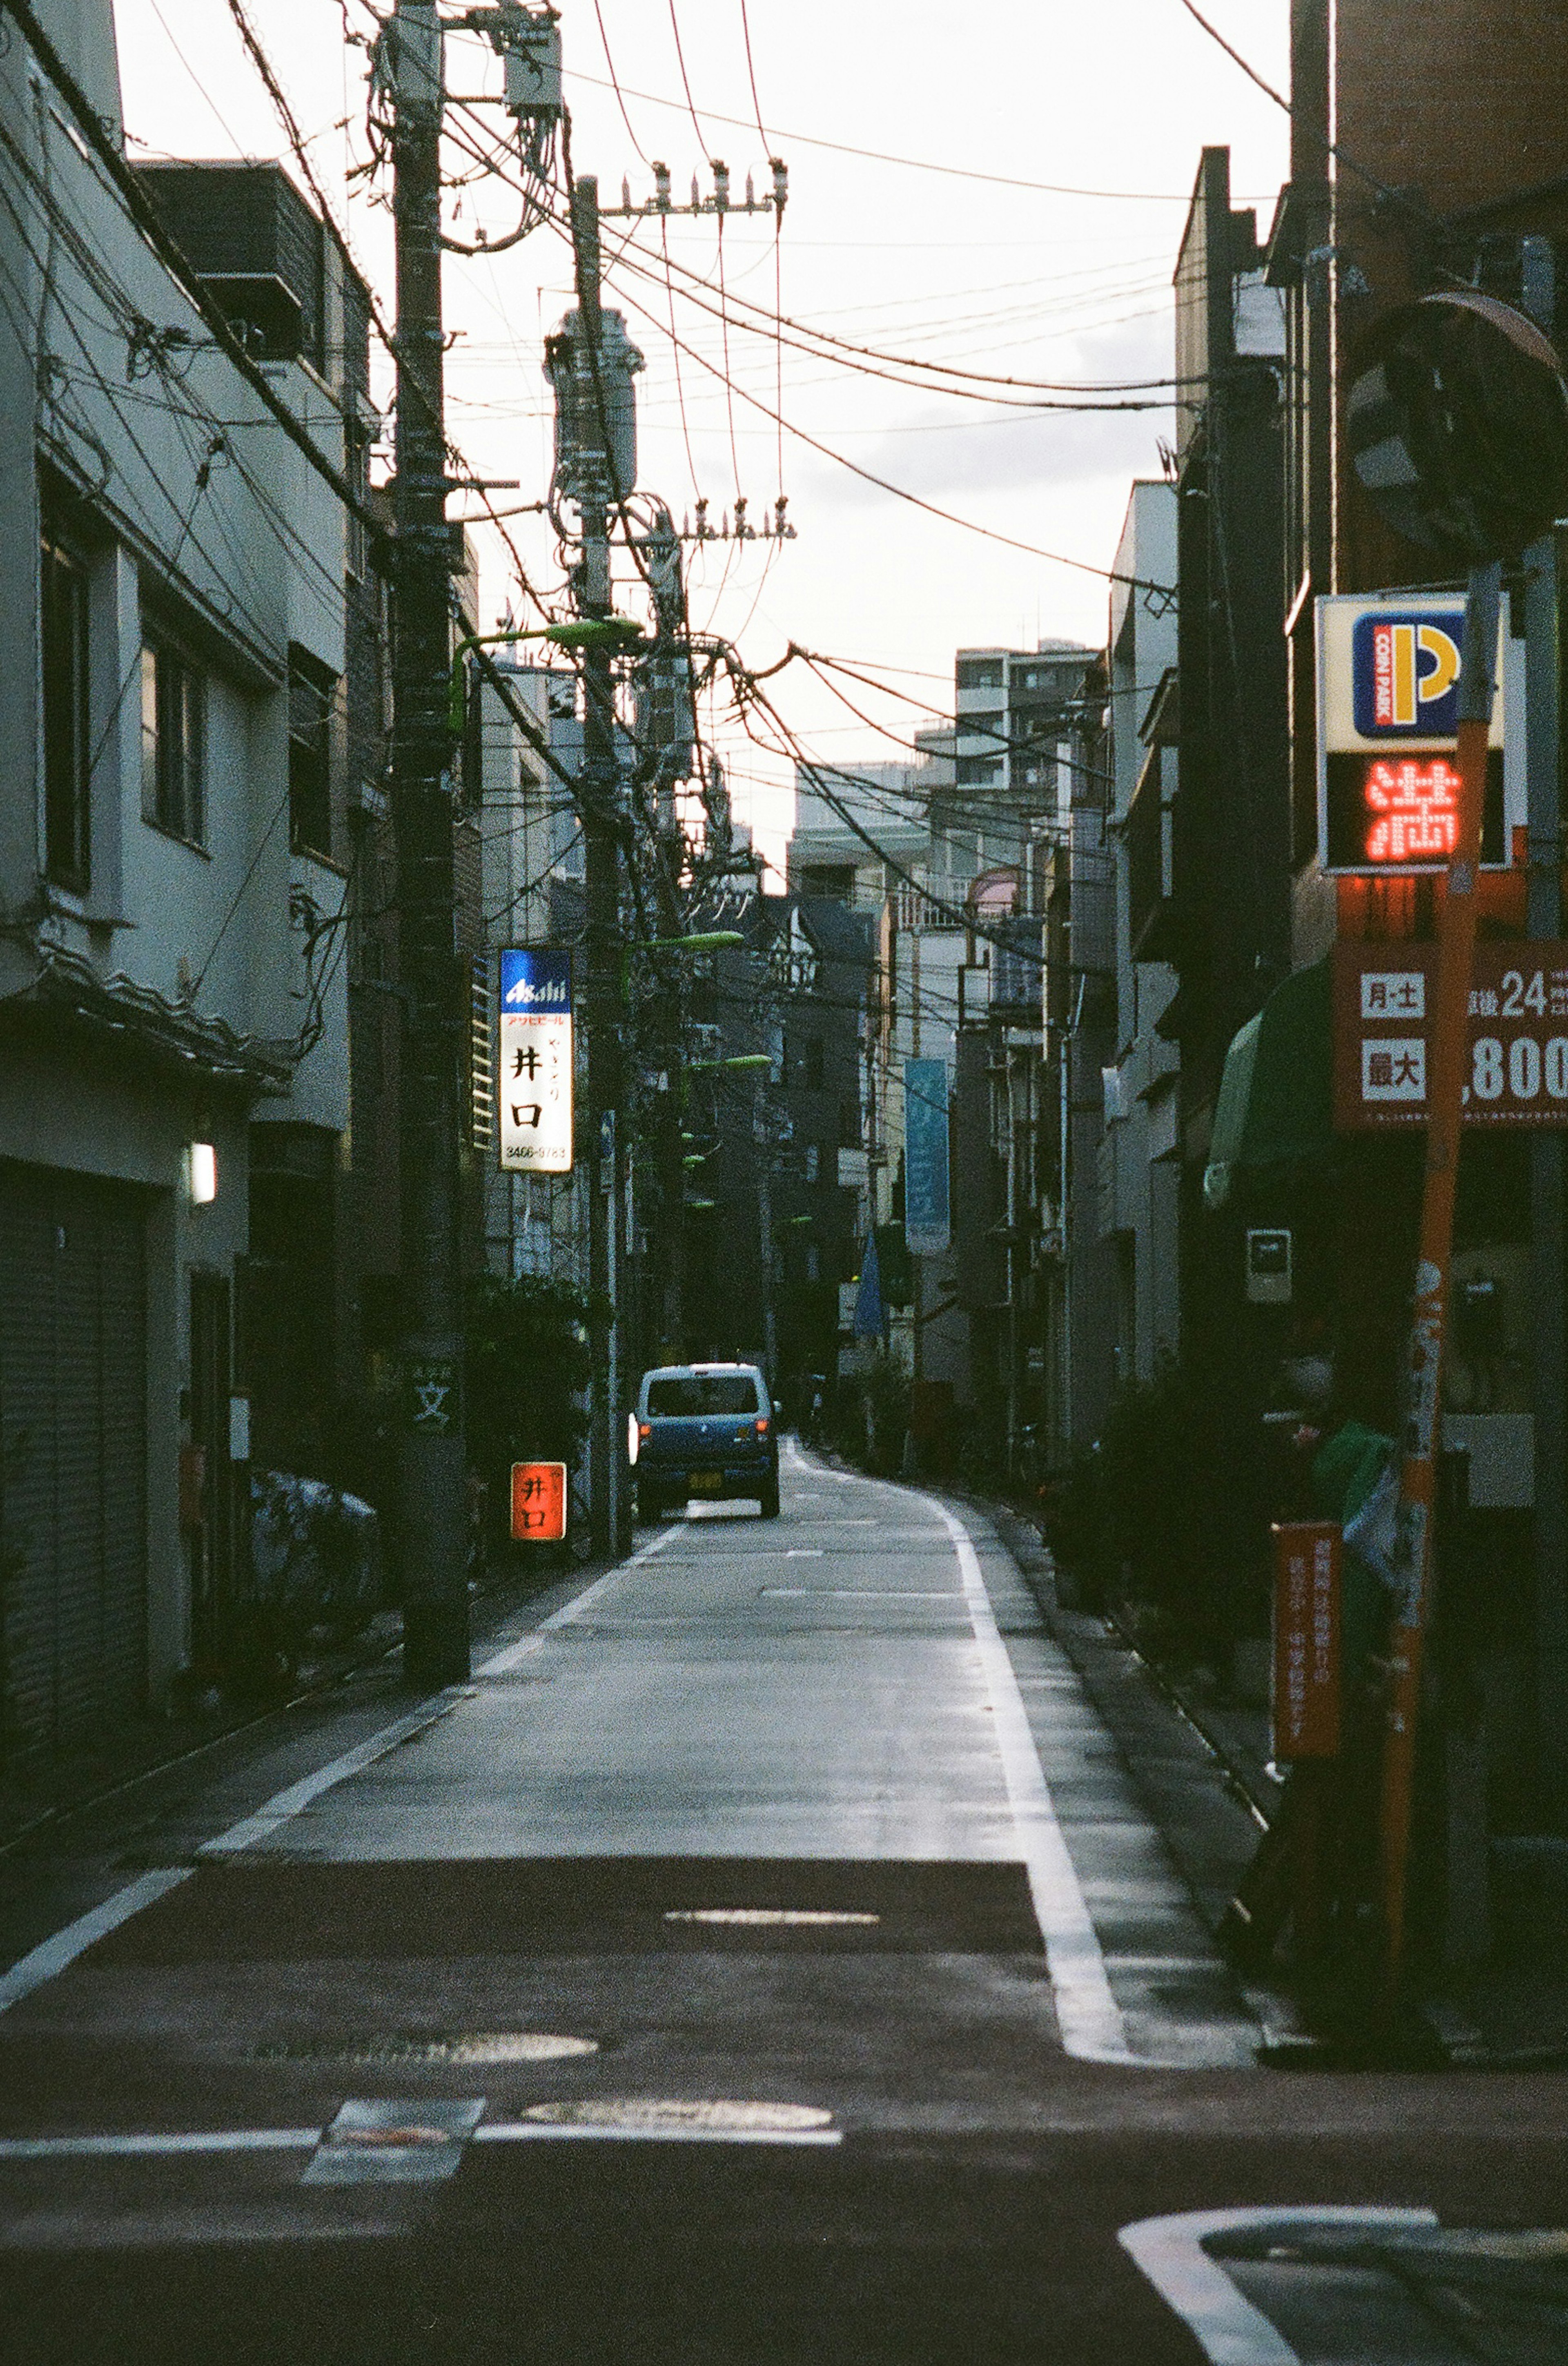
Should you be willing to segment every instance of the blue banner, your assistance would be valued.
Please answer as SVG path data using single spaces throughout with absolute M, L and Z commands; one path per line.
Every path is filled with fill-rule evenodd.
M 907 1245 L 913 1255 L 933 1256 L 944 1253 L 950 1245 L 948 1087 L 946 1065 L 943 1060 L 912 1059 L 904 1062 L 905 1227 Z
M 535 1013 L 569 1017 L 572 1009 L 572 955 L 568 949 L 512 948 L 500 952 L 500 1008 L 503 1013 Z

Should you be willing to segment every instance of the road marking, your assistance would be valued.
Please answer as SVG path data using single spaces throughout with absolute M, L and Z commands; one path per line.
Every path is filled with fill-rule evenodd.
M 759 1594 L 767 1597 L 793 1599 L 816 1598 L 826 1600 L 860 1599 L 963 1603 L 965 1596 L 951 1590 L 927 1591 L 898 1588 L 806 1587 L 767 1586 L 759 1589 Z
M 715 2098 L 689 2099 L 629 2097 L 543 2102 L 525 2109 L 520 2124 L 659 2136 L 697 2133 L 709 2137 L 765 2136 L 823 2140 L 833 2132 L 833 2113 L 825 2108 L 798 2104 Z
M 449 1715 L 463 1698 L 470 1696 L 466 1687 L 451 1686 L 434 1703 L 411 1711 L 331 1762 L 274 1796 L 258 1809 L 199 1847 L 196 1853 L 199 1861 L 220 1860 L 257 1844 L 302 1814 L 315 1800 Z
M 311 2127 L 135 2133 L 0 2139 L 0 2165 L 94 2158 L 129 2158 L 296 2150 L 320 2158 L 324 2131 Z M 835 2146 L 843 2143 L 842 2131 L 831 2126 L 748 2124 L 738 2122 L 684 2123 L 650 2117 L 642 2124 L 620 2121 L 557 2123 L 538 2120 L 485 2123 L 475 2127 L 467 2141 L 472 2144 L 574 2140 L 632 2142 L 635 2141 Z M 421 2103 L 397 2108 L 412 2124 L 435 2107 Z M 345 2181 L 341 2177 L 311 2176 L 308 2166 L 305 2176 L 313 2183 Z M 381 2158 L 398 2158 L 400 2147 L 389 2145 Z
M 935 1497 L 923 1496 L 945 1524 L 955 1549 L 974 1638 L 994 1714 L 993 1731 L 1037 1921 L 1042 1933 L 1064 2049 L 1073 2058 L 1111 2062 L 1133 2061 L 1121 2014 L 1112 1991 L 1100 1943 L 1051 1799 L 1015 1675 L 986 1589 L 973 1542 L 964 1524 Z
M 475 1672 L 479 1678 L 507 1673 L 527 1657 L 542 1649 L 544 1635 L 576 1622 L 602 1592 L 657 1554 L 679 1533 L 676 1527 L 664 1527 L 625 1560 L 602 1575 L 529 1633 L 488 1658 Z
M 269 1836 L 328 1791 L 449 1714 L 472 1688 L 454 1685 L 433 1703 L 409 1713 L 310 1775 L 274 1796 L 262 1808 L 196 1850 L 198 1861 L 220 1860 Z M 190 1876 L 193 1866 L 151 1869 L 50 1937 L 0 1976 L 0 2013 L 56 1976 L 96 1942 Z M 667 1528 L 554 1613 L 536 1630 L 480 1665 L 479 1675 L 501 1673 L 539 1646 L 543 1632 L 567 1625 L 605 1587 L 655 1555 L 676 1531 Z
M 1213 2236 L 1251 2229 L 1277 2230 L 1282 2242 L 1308 2230 L 1342 2227 L 1375 2232 L 1415 2232 L 1438 2226 L 1437 2213 L 1427 2209 L 1387 2209 L 1358 2206 L 1290 2207 L 1276 2205 L 1182 2214 L 1135 2222 L 1118 2230 L 1118 2240 L 1170 2308 L 1191 2328 L 1211 2366 L 1304 2366 L 1298 2352 L 1241 2293 L 1224 2268 L 1204 2247 Z
M 873 1911 L 757 1908 L 709 1908 L 666 1910 L 663 1919 L 669 1922 L 762 1927 L 870 1926 L 879 1924 L 880 1914 Z
M 323 2132 L 300 2182 L 310 2185 L 342 2185 L 365 2183 L 433 2183 L 452 2178 L 459 2168 L 465 2148 L 485 2109 L 484 2098 L 455 2100 L 398 2099 L 350 2099 Z
M 313 2150 L 320 2142 L 322 2130 L 319 2126 L 303 2129 L 234 2129 L 188 2132 L 149 2132 L 0 2139 L 0 2163 L 84 2158 L 129 2158 L 273 2150 Z
M 580 2141 L 696 2143 L 837 2147 L 844 2140 L 838 2129 L 753 2129 L 666 2125 L 644 2127 L 521 2122 L 480 2124 L 471 2140 L 475 2144 L 538 2141 Z
M 101 1938 L 190 1876 L 191 1867 L 171 1867 L 151 1870 L 38 1945 L 0 1977 L 0 2011 L 4 2011 L 56 1976 Z

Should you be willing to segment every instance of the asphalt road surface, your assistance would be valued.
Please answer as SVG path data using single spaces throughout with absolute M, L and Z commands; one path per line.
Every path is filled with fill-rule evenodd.
M 1568 2354 L 1561 2079 L 1330 2075 L 1260 2067 L 1258 2025 L 1218 1960 L 1135 1786 L 1002 1546 L 974 1512 L 812 1465 L 790 1449 L 777 1523 L 728 1506 L 660 1527 L 623 1569 L 513 1621 L 464 1689 L 411 1706 L 378 1678 L 131 1792 L 0 1868 L 0 2352 L 30 2361 L 615 2361 L 615 2366 L 880 2366 L 880 2361 L 1263 2366 L 1560 2365 Z

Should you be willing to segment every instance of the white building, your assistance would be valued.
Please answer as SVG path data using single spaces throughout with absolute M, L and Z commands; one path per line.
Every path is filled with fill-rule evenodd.
M 252 1144 L 272 1125 L 335 1155 L 348 1120 L 344 939 L 348 851 L 317 820 L 340 737 L 346 555 L 343 513 L 144 240 L 58 92 L 15 28 L 0 60 L 0 636 L 12 659 L 0 676 L 0 1564 L 5 1570 L 0 1745 L 6 1774 L 24 1781 L 111 1723 L 166 1700 L 176 1674 L 210 1652 L 234 1579 L 234 1478 L 247 1451 L 246 1410 L 235 1369 L 235 1279 L 247 1248 Z M 343 276 L 331 240 L 319 236 L 319 310 L 267 363 L 267 378 L 341 469 L 346 439 L 332 357 L 343 353 Z M 110 0 L 46 0 L 41 18 L 95 113 L 118 139 L 121 107 Z
M 1114 1240 L 1116 1263 L 1116 1378 L 1148 1384 L 1179 1345 L 1179 1229 L 1178 1048 L 1159 1029 L 1175 991 L 1178 974 L 1166 956 L 1176 773 L 1176 604 L 1120 580 L 1113 584 L 1110 624 L 1110 700 L 1111 841 L 1116 860 L 1117 1041 L 1103 1078 L 1104 1130 L 1099 1154 L 1098 1230 Z M 1135 482 L 1114 562 L 1117 574 L 1148 584 L 1175 584 L 1178 492 L 1166 481 Z

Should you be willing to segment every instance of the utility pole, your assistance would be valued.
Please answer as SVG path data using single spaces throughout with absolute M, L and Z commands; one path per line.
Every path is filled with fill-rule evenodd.
M 398 1543 L 404 1609 L 404 1673 L 421 1689 L 466 1680 L 470 1668 L 467 1583 L 468 1510 L 463 1408 L 458 1142 L 461 1010 L 454 933 L 454 836 L 447 712 L 452 539 L 445 512 L 440 149 L 443 93 L 442 32 L 433 0 L 395 0 L 386 49 L 392 99 L 397 299 L 396 547 L 392 808 L 398 867 L 399 978 L 404 1008 L 400 1085 L 400 1185 L 404 1394 L 398 1449 Z
M 619 1121 L 622 1090 L 621 980 L 621 858 L 618 833 L 619 783 L 613 672 L 609 646 L 590 644 L 583 652 L 584 727 L 580 807 L 585 841 L 588 1144 L 592 1166 L 589 1197 L 589 1332 L 592 1366 L 589 1452 L 590 1532 L 595 1554 L 612 1558 L 625 1542 L 627 1500 L 617 1274 L 624 1144 Z M 572 220 L 578 318 L 573 357 L 578 440 L 576 492 L 582 547 L 574 580 L 575 604 L 583 617 L 603 619 L 611 614 L 609 547 L 609 505 L 613 465 L 601 344 L 599 217 L 597 177 L 584 175 L 574 182 Z

